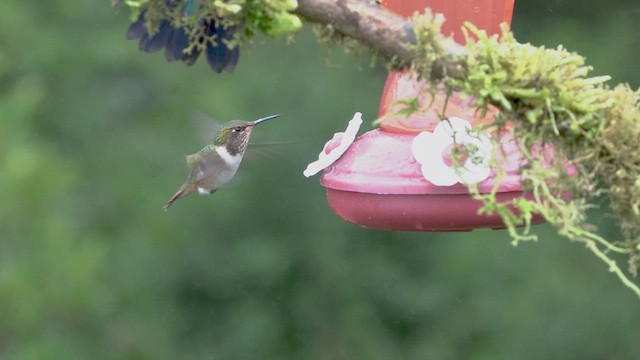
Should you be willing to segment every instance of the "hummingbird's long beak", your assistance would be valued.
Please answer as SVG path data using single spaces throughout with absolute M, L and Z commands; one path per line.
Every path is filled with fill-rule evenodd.
M 275 118 L 280 117 L 280 114 L 276 114 L 278 115 L 273 115 L 258 119 L 259 120 L 252 121 L 250 126 L 254 126 L 265 121 L 270 120 Z

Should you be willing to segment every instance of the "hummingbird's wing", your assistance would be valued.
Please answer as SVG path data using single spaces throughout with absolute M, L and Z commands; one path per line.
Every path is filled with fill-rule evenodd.
M 215 149 L 208 146 L 199 152 L 185 157 L 190 170 L 189 176 L 187 182 L 195 186 L 198 192 L 203 193 L 212 193 L 232 179 L 238 168 L 239 162 L 236 164 L 227 164 L 220 156 Z
M 185 156 L 186 162 L 187 162 L 187 166 L 191 169 L 195 166 L 196 162 L 197 162 L 198 154 L 196 153 L 197 154 L 193 154 Z
M 200 192 L 210 192 L 209 186 L 204 187 L 203 181 L 211 170 L 206 170 L 212 166 L 207 166 L 205 159 L 203 156 L 204 151 L 200 151 L 200 152 L 189 155 L 185 157 L 189 170 L 189 174 L 186 182 L 196 188 Z
M 207 143 L 212 142 L 213 139 L 222 126 L 222 122 L 219 121 L 211 117 L 205 113 L 201 111 L 192 109 L 189 116 L 198 134 L 198 139 L 200 142 Z
M 280 158 L 289 151 L 291 150 L 291 145 L 297 143 L 294 141 L 267 141 L 263 142 L 249 142 L 247 150 L 244 157 L 247 161 L 252 162 L 257 160 L 261 161 L 265 159 L 276 159 Z

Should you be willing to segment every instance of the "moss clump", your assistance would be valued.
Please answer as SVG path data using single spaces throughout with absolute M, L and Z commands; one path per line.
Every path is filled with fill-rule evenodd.
M 327 50 L 331 50 L 335 47 L 341 48 L 345 52 L 356 56 L 360 56 L 371 51 L 367 46 L 335 29 L 331 24 L 323 25 L 325 24 L 314 24 L 313 30 L 318 40 Z
M 608 91 L 613 103 L 602 111 L 604 118 L 607 119 L 600 133 L 598 147 L 592 151 L 594 157 L 593 162 L 594 173 L 599 174 L 604 186 L 600 189 L 603 194 L 607 195 L 610 201 L 610 206 L 618 221 L 625 238 L 619 244 L 630 251 L 630 270 L 635 276 L 640 262 L 640 147 L 638 143 L 640 136 L 640 90 L 633 91 L 626 85 L 620 85 Z
M 414 18 L 417 43 L 415 47 L 416 57 L 412 67 L 422 77 L 429 80 L 440 80 L 439 88 L 449 93 L 459 91 L 474 99 L 474 106 L 483 112 L 495 105 L 500 111 L 496 116 L 496 121 L 484 130 L 493 131 L 509 128 L 513 132 L 526 159 L 522 173 L 523 185 L 535 195 L 532 201 L 523 197 L 508 203 L 498 203 L 495 193 L 481 194 L 472 186 L 468 187 L 474 195 L 485 203 L 482 212 L 500 214 L 515 241 L 535 239 L 527 225 L 533 213 L 541 213 L 564 237 L 581 242 L 609 265 L 609 269 L 640 296 L 640 290 L 607 254 L 611 252 L 627 254 L 629 272 L 635 276 L 640 262 L 640 146 L 640 91 L 634 91 L 627 85 L 619 85 L 612 89 L 605 84 L 609 77 L 587 77 L 591 68 L 585 64 L 584 58 L 563 48 L 549 49 L 518 43 L 505 25 L 500 36 L 490 36 L 468 23 L 464 29 L 467 41 L 463 51 L 457 54 L 450 51 L 450 40 L 438 34 L 441 19 L 428 13 Z M 605 239 L 598 235 L 596 227 L 589 223 L 586 212 L 603 196 L 608 199 L 611 213 L 620 226 L 623 239 Z M 434 73 L 434 65 L 445 60 L 449 65 L 447 74 Z M 494 158 L 492 165 L 499 169 L 500 165 Z

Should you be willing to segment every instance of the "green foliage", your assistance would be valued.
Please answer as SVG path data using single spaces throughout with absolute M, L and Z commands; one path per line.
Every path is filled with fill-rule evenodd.
M 399 233 L 368 231 L 339 220 L 328 207 L 324 188 L 300 174 L 335 131 L 357 110 L 367 119 L 375 118 L 386 71 L 381 67 L 361 70 L 358 63 L 336 51 L 328 57 L 307 28 L 291 47 L 283 40 L 257 42 L 232 74 L 215 75 L 203 62 L 189 68 L 138 52 L 137 43 L 125 39 L 129 13 L 102 1 L 42 1 L 4 0 L 0 2 L 0 286 L 0 358 L 12 360 L 47 359 L 371 359 L 634 359 L 638 353 L 640 312 L 634 295 L 624 289 L 585 251 L 558 236 L 553 226 L 536 225 L 539 243 L 511 248 L 507 232 L 484 230 L 462 233 Z M 640 86 L 635 18 L 630 11 L 616 11 L 612 2 L 586 1 L 580 5 L 549 2 L 520 1 L 525 8 L 515 14 L 518 38 L 545 44 L 563 43 L 588 55 L 596 70 Z M 192 196 L 165 213 L 161 206 L 186 177 L 185 155 L 199 150 L 212 137 L 211 125 L 190 122 L 189 115 L 194 108 L 220 120 L 252 119 L 278 112 L 283 117 L 253 132 L 253 141 L 286 141 L 287 145 L 274 154 L 263 154 L 251 147 L 235 181 L 212 196 Z M 617 237 L 617 227 L 597 209 L 591 210 L 604 238 Z M 596 61 L 608 46 L 629 51 L 610 53 Z
M 228 27 L 237 27 L 241 30 L 235 32 L 236 42 L 245 42 L 258 33 L 262 33 L 271 37 L 275 37 L 294 33 L 300 29 L 302 25 L 300 18 L 291 12 L 297 8 L 297 0 L 233 0 L 229 1 L 217 0 L 191 0 L 187 1 L 177 0 L 128 0 L 124 2 L 131 8 L 131 19 L 136 19 L 142 11 L 146 11 L 146 25 L 153 35 L 157 30 L 160 20 L 169 20 L 174 26 L 192 29 L 190 33 L 191 44 L 188 51 L 194 48 L 206 46 L 209 42 L 214 43 L 218 40 L 207 35 L 204 29 L 195 25 L 203 19 L 217 21 Z
M 423 15 L 419 16 L 416 14 L 412 20 L 416 39 L 416 45 L 412 46 L 412 50 L 415 54 L 415 59 L 412 64 L 399 64 L 400 68 L 404 68 L 408 65 L 417 73 L 424 78 L 431 78 L 434 64 L 444 58 L 449 62 L 454 63 L 456 59 L 450 58 L 447 45 L 454 42 L 450 39 L 446 38 L 440 31 L 445 19 L 443 14 L 433 14 L 428 8 Z
M 493 105 L 499 108 L 496 121 L 484 130 L 495 131 L 512 130 L 527 164 L 521 171 L 525 187 L 533 192 L 534 198 L 528 199 L 523 196 L 508 203 L 497 203 L 498 181 L 492 193 L 482 195 L 471 185 L 471 191 L 486 204 L 481 212 L 501 215 L 515 241 L 536 239 L 529 232 L 530 218 L 537 212 L 558 229 L 559 234 L 571 240 L 583 242 L 615 272 L 618 277 L 640 297 L 640 288 L 631 282 L 606 253 L 611 251 L 628 255 L 629 272 L 635 276 L 640 262 L 640 154 L 637 143 L 640 133 L 640 90 L 634 91 L 627 85 L 620 85 L 612 89 L 603 84 L 611 78 L 607 76 L 587 77 L 591 68 L 585 65 L 585 59 L 560 47 L 551 49 L 518 43 L 507 27 L 503 26 L 501 36 L 489 36 L 471 24 L 466 24 L 465 33 L 467 41 L 465 53 L 456 57 L 462 64 L 452 76 L 445 77 L 442 83 L 446 92 L 460 91 L 473 99 L 475 107 L 484 113 Z M 416 18 L 417 57 L 412 68 L 423 78 L 432 78 L 432 64 L 444 57 L 447 39 L 438 34 L 443 19 L 428 12 Z M 596 233 L 593 225 L 587 222 L 587 211 L 603 196 L 607 197 L 613 216 L 619 223 L 623 236 L 622 240 L 606 240 Z M 499 159 L 493 158 L 492 167 L 500 168 Z M 441 91 L 440 87 L 432 86 L 425 91 Z M 495 148 L 500 148 L 499 138 L 493 138 Z M 526 225 L 520 233 L 517 225 Z

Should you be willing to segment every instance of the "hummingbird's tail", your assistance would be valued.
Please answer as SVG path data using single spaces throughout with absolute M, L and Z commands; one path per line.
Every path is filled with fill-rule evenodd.
M 180 197 L 185 196 L 191 192 L 187 191 L 187 186 L 183 184 L 178 190 L 166 203 L 164 206 L 164 210 L 166 211 L 171 207 L 174 202 L 180 198 Z

